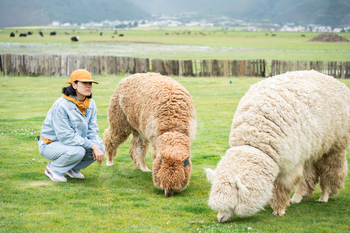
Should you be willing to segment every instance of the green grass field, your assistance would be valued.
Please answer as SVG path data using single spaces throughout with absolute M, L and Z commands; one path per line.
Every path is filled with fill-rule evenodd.
M 215 50 L 209 53 L 194 52 L 170 53 L 162 51 L 155 52 L 151 54 L 139 54 L 137 50 L 130 56 L 137 57 L 168 59 L 228 59 L 232 60 L 236 59 L 240 60 L 249 59 L 283 60 L 328 61 L 350 61 L 350 43 L 346 42 L 309 42 L 310 39 L 318 35 L 320 33 L 282 32 L 275 32 L 276 36 L 271 36 L 271 33 L 261 32 L 230 31 L 226 32 L 218 30 L 216 31 L 208 29 L 204 31 L 199 28 L 179 28 L 178 30 L 167 28 L 163 30 L 140 30 L 118 31 L 118 33 L 123 33 L 125 37 L 120 37 L 114 34 L 114 31 L 103 31 L 103 36 L 100 36 L 100 31 L 92 30 L 61 30 L 51 29 L 43 30 L 45 36 L 41 37 L 38 33 L 38 29 L 28 28 L 20 29 L 5 29 L 0 34 L 0 43 L 56 43 L 71 44 L 70 38 L 73 35 L 79 36 L 79 43 L 87 45 L 86 49 L 88 52 L 88 45 L 92 45 L 98 43 L 113 45 L 114 44 L 122 44 L 145 43 L 146 45 L 150 43 L 158 44 L 204 46 L 210 46 L 219 50 Z M 18 33 L 25 33 L 29 31 L 34 31 L 33 35 L 25 37 L 18 37 Z M 340 35 L 350 40 L 350 33 L 340 33 Z M 55 30 L 59 34 L 56 36 L 49 36 L 49 32 Z M 15 32 L 17 30 L 16 37 L 12 38 L 9 35 L 11 31 Z M 0 53 L 6 53 L 11 50 L 9 48 L 0 50 Z M 198 34 L 201 32 L 207 33 L 206 35 Z M 66 35 L 65 32 L 70 32 L 70 35 Z M 300 37 L 303 33 L 306 37 Z M 186 33 L 190 31 L 190 36 Z M 45 53 L 44 49 L 41 53 Z
M 193 167 L 190 184 L 187 189 L 169 198 L 164 196 L 164 192 L 154 187 L 151 174 L 140 171 L 133 164 L 128 154 L 129 140 L 120 148 L 114 167 L 100 166 L 94 164 L 81 171 L 87 178 L 83 180 L 68 179 L 67 183 L 52 182 L 43 172 L 48 161 L 39 154 L 35 138 L 39 133 L 47 112 L 55 100 L 61 96 L 60 92 L 68 78 L 56 77 L 0 77 L 0 232 L 155 232 L 350 232 L 350 176 L 347 177 L 345 186 L 337 197 L 331 197 L 328 203 L 319 203 L 315 201 L 320 195 L 320 189 L 316 190 L 308 202 L 303 201 L 287 208 L 286 216 L 280 217 L 272 215 L 272 209 L 268 206 L 253 217 L 245 218 L 232 217 L 229 222 L 222 224 L 216 220 L 217 212 L 211 210 L 207 204 L 210 185 L 207 181 L 203 169 L 207 167 L 214 168 L 229 147 L 228 140 L 233 115 L 240 99 L 251 85 L 262 79 L 256 78 L 174 78 L 187 88 L 193 98 L 198 117 L 198 127 L 196 137 L 191 147 Z M 101 137 L 108 125 L 107 118 L 107 110 L 110 98 L 121 76 L 100 76 L 93 78 L 101 84 L 94 85 L 93 96 L 98 108 L 98 122 Z M 147 157 L 147 167 L 152 168 L 150 152 Z M 350 79 L 341 81 L 350 87 Z

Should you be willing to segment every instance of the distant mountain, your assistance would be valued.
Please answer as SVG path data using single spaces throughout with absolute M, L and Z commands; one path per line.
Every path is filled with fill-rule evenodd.
M 32 26 L 47 25 L 55 21 L 59 21 L 62 23 L 85 23 L 91 21 L 100 22 L 104 20 L 108 20 L 112 21 L 117 20 L 131 20 L 144 19 L 150 17 L 150 14 L 143 10 L 135 4 L 127 0 L 81 0 L 79 1 L 69 0 L 0 0 L 0 27 L 27 26 Z
M 227 16 L 235 19 L 252 20 L 266 20 L 273 23 L 285 23 L 287 22 L 301 24 L 320 24 L 326 26 L 350 26 L 350 0 L 243 0 L 147 0 L 82 0 L 78 1 L 70 0 L 0 0 L 0 27 L 23 26 L 30 26 L 47 25 L 55 21 L 74 23 L 86 23 L 90 21 L 100 22 L 104 20 L 131 20 L 146 19 L 150 18 L 152 14 L 178 15 L 184 12 L 196 12 L 198 17 L 204 18 L 207 16 Z
M 332 26 L 350 26 L 350 0 L 268 0 L 208 0 L 146 0 L 130 0 L 148 12 L 154 14 L 179 14 L 185 12 L 196 12 L 202 15 L 210 15 L 227 16 L 235 19 L 254 20 L 268 20 L 277 23 L 282 23 L 291 22 L 301 24 L 307 24 L 311 23 Z

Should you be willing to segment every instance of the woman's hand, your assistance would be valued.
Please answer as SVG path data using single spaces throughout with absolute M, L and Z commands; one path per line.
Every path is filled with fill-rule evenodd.
M 94 151 L 92 152 L 94 160 L 97 160 L 97 164 L 100 165 L 101 165 L 101 164 L 104 159 L 104 155 L 103 153 L 97 145 L 94 145 L 90 148 Z

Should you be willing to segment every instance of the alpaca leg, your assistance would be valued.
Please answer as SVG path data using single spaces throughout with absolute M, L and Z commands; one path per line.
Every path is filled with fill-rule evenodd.
M 133 131 L 133 137 L 130 144 L 129 154 L 133 161 L 136 167 L 138 167 L 140 170 L 149 172 L 150 171 L 147 166 L 145 162 L 145 158 L 147 154 L 147 150 L 148 148 L 149 142 L 143 139 L 140 134 L 136 131 Z
M 156 158 L 156 148 L 152 143 L 152 149 L 151 153 L 152 157 L 152 161 L 154 161 Z
M 300 203 L 300 202 L 303 198 L 306 200 L 310 197 L 315 189 L 315 186 L 318 182 L 318 176 L 316 172 L 315 168 L 313 164 L 305 164 L 304 167 L 303 172 L 303 176 L 297 183 L 295 187 L 295 193 L 290 201 L 290 203 Z
M 322 196 L 316 201 L 324 202 L 328 202 L 329 196 L 338 195 L 339 189 L 344 187 L 344 181 L 347 174 L 347 168 L 346 151 L 337 152 L 331 152 L 324 155 L 321 159 L 316 162 L 316 166 L 317 172 L 320 177 L 320 185 L 322 192 Z
M 275 181 L 274 184 L 274 195 L 273 199 L 269 201 L 270 206 L 271 206 L 274 211 L 273 214 L 276 215 L 283 216 L 285 213 L 286 207 L 289 206 L 289 201 L 290 197 L 291 189 L 287 188 L 288 187 L 283 186 Z
M 106 153 L 107 161 L 106 166 L 113 166 L 113 157 L 116 157 L 119 145 L 125 142 L 129 136 L 132 130 L 132 128 L 128 122 L 126 117 L 121 109 L 119 105 L 119 101 L 117 97 L 113 98 L 115 99 L 111 99 L 110 105 L 108 109 L 108 113 L 109 127 L 105 130 L 103 138 L 106 149 Z
M 303 197 L 303 190 L 307 189 L 306 188 L 306 185 L 304 177 L 302 177 L 297 183 L 295 187 L 295 192 L 293 196 L 290 200 L 290 203 L 294 204 L 295 203 L 300 203 Z
M 127 139 L 130 134 L 130 132 L 120 132 L 120 127 L 119 130 L 113 129 L 112 130 L 110 126 L 105 130 L 104 135 L 104 144 L 106 148 L 106 151 L 105 151 L 107 159 L 106 165 L 109 166 L 113 166 L 113 157 L 117 157 L 117 152 L 120 144 L 124 143 Z

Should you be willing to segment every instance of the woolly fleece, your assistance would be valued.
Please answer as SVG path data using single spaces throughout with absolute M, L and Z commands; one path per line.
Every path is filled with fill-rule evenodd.
M 111 99 L 108 114 L 109 126 L 104 133 L 104 143 L 106 147 L 107 165 L 113 165 L 112 157 L 116 157 L 119 145 L 125 141 L 132 132 L 133 136 L 129 151 L 131 157 L 135 165 L 143 171 L 150 171 L 147 167 L 145 161 L 146 152 L 150 142 L 152 148 L 153 170 L 153 181 L 155 186 L 165 190 L 165 196 L 173 196 L 173 190 L 182 191 L 189 183 L 192 165 L 190 158 L 190 141 L 194 138 L 196 129 L 196 111 L 191 97 L 188 91 L 180 84 L 171 78 L 155 73 L 144 73 L 142 74 L 135 74 L 125 78 L 120 81 Z
M 234 116 L 229 141 L 231 147 L 219 163 L 216 170 L 207 169 L 207 178 L 212 181 L 212 186 L 209 199 L 209 205 L 215 210 L 219 211 L 218 218 L 220 222 L 228 221 L 233 214 L 242 217 L 253 215 L 268 202 L 273 209 L 275 215 L 283 215 L 289 202 L 291 190 L 296 186 L 296 195 L 294 202 L 298 202 L 301 198 L 310 196 L 319 176 L 322 190 L 322 195 L 319 201 L 328 201 L 328 196 L 336 194 L 343 185 L 347 172 L 347 164 L 344 150 L 349 146 L 350 118 L 350 89 L 335 78 L 313 71 L 304 71 L 290 72 L 261 81 L 251 87 L 241 100 Z

